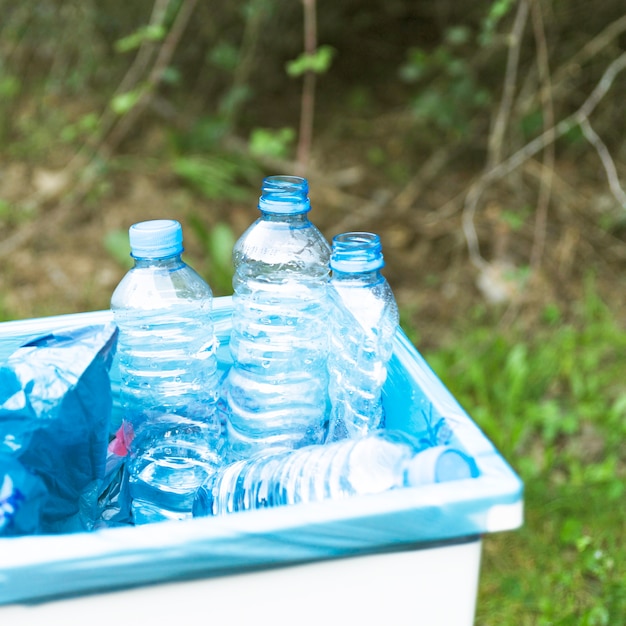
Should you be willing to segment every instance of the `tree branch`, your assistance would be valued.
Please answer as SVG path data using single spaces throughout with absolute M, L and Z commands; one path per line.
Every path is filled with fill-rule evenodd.
M 626 209 L 626 194 L 620 184 L 615 164 L 606 145 L 592 127 L 588 119 L 584 118 L 579 123 L 586 138 L 596 150 L 600 158 L 606 173 L 609 187 L 614 197 L 623 209 Z
M 463 229 L 467 242 L 469 256 L 474 265 L 480 269 L 485 268 L 486 262 L 480 254 L 478 241 L 474 226 L 474 219 L 478 203 L 484 191 L 490 183 L 500 180 L 513 171 L 526 161 L 567 133 L 575 126 L 584 124 L 611 87 L 617 75 L 626 68 L 626 52 L 624 52 L 608 66 L 597 85 L 589 96 L 576 111 L 545 131 L 539 136 L 485 173 L 471 185 L 464 202 L 462 221 Z
M 172 26 L 159 50 L 155 61 L 147 80 L 146 89 L 135 105 L 124 115 L 119 118 L 106 139 L 101 144 L 97 154 L 102 158 L 108 158 L 121 142 L 135 123 L 141 114 L 145 110 L 153 96 L 153 92 L 161 81 L 164 73 L 171 60 L 179 41 L 198 0 L 185 0 L 179 10 Z
M 554 143 L 550 143 L 545 147 L 543 165 L 541 170 L 540 185 L 537 203 L 533 244 L 530 257 L 530 266 L 533 271 L 537 270 L 540 264 L 544 249 L 548 210 L 552 187 L 552 180 L 555 157 Z M 541 7 L 539 0 L 531 0 L 531 12 L 533 27 L 536 43 L 536 53 L 540 84 L 540 92 L 542 104 L 544 128 L 554 127 L 554 114 L 547 45 Z
M 517 77 L 521 44 L 528 13 L 528 0 L 520 0 L 513 27 L 509 37 L 509 46 L 503 91 L 499 107 L 488 142 L 488 153 L 486 169 L 490 169 L 501 160 L 503 140 L 511 110 Z
M 302 176 L 306 174 L 311 149 L 313 129 L 316 77 L 314 71 L 310 70 L 305 73 L 304 78 L 301 103 L 301 112 L 297 159 L 298 168 Z M 304 9 L 304 43 L 305 53 L 312 56 L 316 52 L 317 42 L 316 0 L 302 0 Z

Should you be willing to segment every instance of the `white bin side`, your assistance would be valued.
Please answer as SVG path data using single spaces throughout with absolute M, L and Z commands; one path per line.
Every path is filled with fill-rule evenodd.
M 475 539 L 466 543 L 324 561 L 241 574 L 149 586 L 28 605 L 11 605 L 0 608 L 0 622 L 14 626 L 31 626 L 35 623 L 50 626 L 108 626 L 117 622 L 157 625 L 197 622 L 228 625 L 267 624 L 274 626 L 346 626 L 350 625 L 437 626 L 473 626 L 480 568 L 481 540 Z

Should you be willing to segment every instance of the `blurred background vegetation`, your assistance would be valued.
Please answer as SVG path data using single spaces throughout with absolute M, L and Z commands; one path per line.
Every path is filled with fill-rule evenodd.
M 260 179 L 267 174 L 300 174 L 310 178 L 313 220 L 328 238 L 345 230 L 371 230 L 381 235 L 387 263 L 385 272 L 401 308 L 404 328 L 442 379 L 525 481 L 527 520 L 521 531 L 486 537 L 476 624 L 626 624 L 626 516 L 624 502 L 626 411 L 626 117 L 626 10 L 622 0 L 480 0 L 470 3 L 422 0 L 244 0 L 240 2 L 183 0 L 0 0 L 0 320 L 107 308 L 111 292 L 129 265 L 127 229 L 135 221 L 170 216 L 183 222 L 187 260 L 207 278 L 218 296 L 231 293 L 231 244 L 255 218 Z

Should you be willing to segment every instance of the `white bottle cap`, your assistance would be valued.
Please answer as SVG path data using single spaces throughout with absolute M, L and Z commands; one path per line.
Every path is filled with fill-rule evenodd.
M 182 227 L 178 221 L 164 219 L 146 221 L 135 224 L 129 228 L 129 237 L 132 257 L 138 258 L 163 258 L 182 253 L 183 249 Z

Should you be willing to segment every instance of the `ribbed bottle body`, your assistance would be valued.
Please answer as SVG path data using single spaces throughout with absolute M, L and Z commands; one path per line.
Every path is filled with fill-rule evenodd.
M 128 466 L 129 494 L 132 500 L 132 514 L 134 523 L 139 524 L 172 519 L 184 519 L 190 517 L 194 497 L 199 486 L 206 482 L 222 463 L 219 451 L 219 435 L 213 424 L 195 415 L 191 417 L 170 413 L 153 417 L 138 428 L 133 441 Z
M 327 500 L 340 500 L 351 496 L 379 493 L 407 485 L 407 469 L 420 447 L 413 438 L 397 431 L 379 431 L 357 440 L 345 440 L 323 445 L 313 445 L 294 450 L 278 450 L 271 454 L 259 454 L 252 458 L 237 461 L 217 471 L 196 493 L 193 509 L 194 517 L 226 514 L 245 510 Z
M 208 284 L 175 253 L 165 258 L 135 258 L 135 265 L 120 282 L 111 299 L 111 309 L 119 329 L 118 354 L 124 435 L 129 451 L 127 466 L 128 484 L 134 522 L 138 524 L 167 519 L 180 519 L 190 516 L 194 492 L 216 468 L 220 462 L 221 428 L 216 408 L 219 390 L 216 344 L 212 318 L 212 292 Z
M 111 302 L 114 319 L 120 330 L 118 353 L 121 384 L 121 402 L 125 420 L 135 428 L 146 420 L 164 413 L 214 420 L 218 390 L 216 346 L 212 320 L 212 292 L 192 268 L 180 263 L 155 266 L 143 266 L 132 269 L 124 278 L 114 293 Z
M 331 304 L 330 327 L 330 345 L 328 363 L 331 410 L 329 439 L 335 440 L 351 437 L 359 437 L 384 426 L 384 409 L 382 399 L 382 391 L 387 375 L 387 366 L 393 350 L 393 341 L 399 322 L 399 313 L 391 288 L 377 267 L 372 268 L 367 262 L 354 261 L 354 267 L 342 264 L 343 260 L 331 261 L 333 271 L 330 282 L 329 295 Z M 375 257 L 380 256 L 380 265 L 383 265 L 379 242 Z M 362 240 L 367 234 L 357 233 Z
M 328 264 L 330 247 L 321 233 L 298 207 L 297 201 L 293 213 L 265 213 L 243 234 L 234 247 L 233 310 L 230 347 L 233 363 L 222 386 L 222 396 L 226 417 L 226 438 L 229 455 L 232 459 L 243 458 L 262 450 L 277 447 L 295 448 L 322 441 L 326 435 L 328 402 L 326 361 L 328 350 Z

